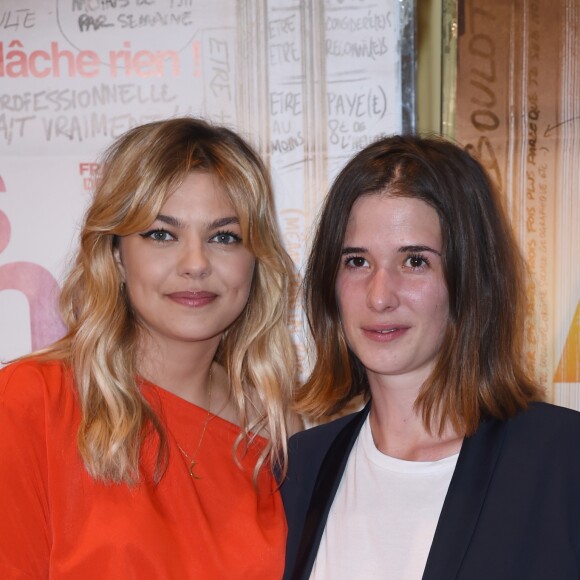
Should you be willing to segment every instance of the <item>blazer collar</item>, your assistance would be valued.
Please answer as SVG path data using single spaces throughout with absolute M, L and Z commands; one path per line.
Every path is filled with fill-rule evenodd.
M 330 510 L 345 469 L 352 448 L 370 410 L 370 401 L 361 412 L 339 432 L 329 449 L 321 465 L 311 498 L 298 550 L 295 567 L 292 576 L 293 580 L 307 580 L 310 576 L 316 557 Z
M 437 580 L 444 578 L 451 580 L 457 578 L 464 558 L 476 528 L 480 514 L 504 441 L 508 423 L 495 420 L 489 420 L 483 422 L 473 436 L 464 439 L 455 470 L 452 477 L 435 533 L 423 576 L 423 580 Z
M 478 520 L 501 450 L 507 429 L 507 422 L 489 420 L 483 422 L 473 436 L 464 439 L 457 463 L 443 506 L 423 576 L 423 580 L 456 579 L 477 525 Z M 311 574 L 328 516 L 351 451 L 370 409 L 370 401 L 361 412 L 339 432 L 322 463 L 311 498 L 292 576 L 292 580 L 307 580 Z

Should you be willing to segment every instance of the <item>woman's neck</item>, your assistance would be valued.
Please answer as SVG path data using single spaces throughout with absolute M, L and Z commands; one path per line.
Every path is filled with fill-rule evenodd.
M 207 406 L 207 396 L 210 376 L 210 372 L 219 341 L 199 343 L 192 343 L 176 342 L 170 345 L 165 342 L 160 344 L 149 337 L 143 337 L 139 344 L 137 359 L 137 370 L 141 376 L 162 388 L 190 402 L 203 407 Z
M 431 432 L 427 430 L 420 412 L 414 407 L 419 391 L 419 387 L 401 382 L 371 380 L 369 376 L 371 388 L 372 404 L 370 415 L 370 424 L 374 442 L 378 450 L 386 455 L 410 461 L 434 461 L 458 453 L 464 438 L 447 424 L 439 435 L 439 420 L 434 416 L 431 426 Z

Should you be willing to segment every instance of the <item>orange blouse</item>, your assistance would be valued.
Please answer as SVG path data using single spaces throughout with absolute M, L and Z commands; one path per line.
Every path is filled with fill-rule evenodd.
M 218 417 L 209 420 L 199 451 L 195 454 L 207 416 L 206 411 L 150 383 L 143 384 L 143 393 L 166 424 L 170 456 L 167 470 L 158 486 L 144 482 L 133 487 L 96 482 L 87 473 L 78 454 L 76 439 L 80 416 L 70 372 L 59 362 L 22 361 L 0 370 L 0 578 L 5 580 L 21 578 L 61 580 L 122 579 L 273 579 L 282 577 L 286 526 L 282 504 L 270 470 L 261 469 L 256 488 L 252 480 L 255 461 L 265 442 L 261 438 L 242 459 L 241 470 L 233 461 L 232 446 L 239 432 L 238 427 Z M 202 478 L 194 481 L 189 474 L 189 462 L 180 451 L 178 445 L 197 461 L 196 471 Z

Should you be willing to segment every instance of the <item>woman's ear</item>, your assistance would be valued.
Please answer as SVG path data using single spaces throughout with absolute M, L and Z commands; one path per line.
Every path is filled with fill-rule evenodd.
M 113 250 L 113 254 L 116 266 L 120 277 L 121 283 L 125 283 L 126 274 L 122 259 L 120 244 L 121 243 L 117 243 Z

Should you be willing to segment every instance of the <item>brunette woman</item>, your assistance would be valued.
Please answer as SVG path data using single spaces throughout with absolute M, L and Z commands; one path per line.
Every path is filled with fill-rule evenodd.
M 580 578 L 580 416 L 577 412 L 541 403 L 541 391 L 525 371 L 523 346 L 524 264 L 495 189 L 479 163 L 459 147 L 444 140 L 394 136 L 376 142 L 355 156 L 338 176 L 325 203 L 307 267 L 305 283 L 306 308 L 317 356 L 311 376 L 297 396 L 301 410 L 318 420 L 339 412 L 358 395 L 366 399 L 364 410 L 299 434 L 291 438 L 288 475 L 283 490 L 289 528 L 286 570 L 287 579 L 506 580 L 571 580 Z

